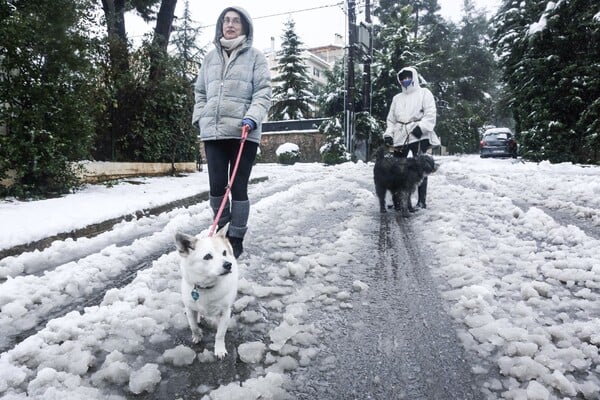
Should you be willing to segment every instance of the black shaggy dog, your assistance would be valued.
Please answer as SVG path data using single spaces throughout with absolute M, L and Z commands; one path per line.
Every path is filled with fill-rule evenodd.
M 402 158 L 394 157 L 393 153 L 389 152 L 387 146 L 381 146 L 376 153 L 376 159 L 374 167 L 374 180 L 376 193 L 379 199 L 381 213 L 386 213 L 386 203 L 385 199 L 387 191 L 391 193 L 395 210 L 400 211 L 404 217 L 409 217 L 409 211 L 414 211 L 411 204 L 411 196 L 424 177 L 434 172 L 437 168 L 432 157 L 424 154 L 413 158 Z

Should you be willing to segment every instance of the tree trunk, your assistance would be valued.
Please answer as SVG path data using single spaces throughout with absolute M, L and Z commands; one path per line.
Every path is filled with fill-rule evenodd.
M 125 72 L 129 71 L 129 66 L 127 40 L 124 15 L 125 9 L 125 0 L 102 0 L 103 9 L 105 14 L 107 28 L 111 66 L 114 74 Z
M 160 9 L 157 18 L 156 26 L 154 32 L 153 44 L 150 58 L 150 83 L 155 82 L 161 79 L 164 71 L 163 60 L 167 53 L 167 49 L 172 28 L 177 0 L 162 0 Z
M 102 154 L 104 159 L 109 160 L 115 160 L 116 156 L 116 142 L 127 133 L 123 125 L 126 117 L 123 113 L 119 103 L 127 97 L 120 83 L 120 78 L 129 72 L 129 57 L 124 15 L 125 9 L 125 0 L 102 0 L 103 9 L 105 14 L 107 28 L 110 64 L 110 72 L 109 72 L 111 83 L 115 88 L 115 97 L 108 105 L 111 125 L 110 129 L 105 130 L 105 134 L 102 140 Z

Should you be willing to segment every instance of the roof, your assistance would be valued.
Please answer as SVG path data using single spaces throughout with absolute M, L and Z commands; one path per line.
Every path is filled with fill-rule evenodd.
M 484 133 L 484 135 L 494 133 L 508 133 L 512 134 L 512 130 L 511 132 L 510 128 L 502 127 L 498 127 L 500 128 L 494 128 L 486 129 Z

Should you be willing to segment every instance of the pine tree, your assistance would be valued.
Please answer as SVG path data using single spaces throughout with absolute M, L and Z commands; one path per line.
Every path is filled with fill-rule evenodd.
M 528 46 L 526 38 L 529 25 L 544 6 L 540 0 L 524 3 L 518 0 L 504 0 L 493 21 L 494 31 L 492 45 L 498 57 L 502 72 L 502 80 L 506 86 L 506 98 L 505 102 L 512 112 L 515 123 L 515 129 L 521 140 L 521 154 L 526 154 L 528 146 L 524 144 L 523 125 L 525 116 L 521 110 L 519 95 L 523 81 L 517 75 L 517 71 L 524 66 L 523 62 Z
M 342 119 L 344 108 L 344 63 L 341 59 L 334 63 L 332 70 L 327 70 L 324 72 L 326 81 L 326 84 L 322 87 L 318 89 L 317 97 L 317 104 L 321 114 L 327 116 L 334 116 Z
M 352 157 L 347 151 L 346 145 L 344 143 L 344 131 L 341 126 L 340 122 L 344 117 L 344 104 L 345 100 L 344 85 L 344 66 L 343 62 L 339 61 L 333 65 L 333 70 L 325 72 L 327 83 L 318 95 L 318 101 L 319 109 L 325 115 L 331 116 L 329 120 L 325 121 L 319 129 L 325 134 L 325 144 L 321 150 L 321 157 L 324 163 L 329 164 L 335 164 L 352 160 Z M 374 137 L 379 137 L 383 134 L 378 120 L 371 115 L 368 111 L 356 112 L 355 124 L 356 130 L 354 139 L 356 144 L 361 141 L 365 142 Z M 355 101 L 357 104 L 361 96 L 357 91 Z M 369 154 L 364 154 L 362 158 L 368 158 Z M 358 150 L 355 148 L 355 157 Z
M 464 0 L 464 14 L 460 22 L 451 50 L 448 50 L 448 61 L 439 94 L 440 98 L 444 100 L 438 108 L 438 123 L 436 129 L 451 153 L 469 153 L 477 151 L 481 128 L 493 122 L 493 101 L 496 90 L 496 68 L 492 53 L 489 47 L 490 30 L 488 20 L 483 11 L 476 10 L 472 0 Z
M 340 121 L 343 120 L 345 105 L 344 63 L 341 59 L 334 63 L 333 69 L 329 71 L 325 71 L 326 85 L 319 90 L 317 98 L 318 107 L 322 114 L 330 118 L 323 122 L 319 128 L 320 132 L 325 134 L 324 145 L 320 148 L 321 158 L 324 163 L 329 165 L 342 163 L 351 160 L 351 156 L 348 152 L 344 140 L 344 131 Z
M 196 21 L 192 20 L 189 5 L 189 0 L 185 0 L 184 11 L 181 21 L 174 25 L 174 30 L 171 44 L 175 47 L 178 60 L 180 61 L 180 66 L 181 76 L 185 76 L 192 83 L 199 71 L 202 59 L 206 53 L 205 49 L 199 47 L 196 40 L 200 33 L 201 29 Z
M 372 66 L 373 97 L 372 108 L 372 114 L 381 121 L 385 122 L 394 95 L 401 89 L 395 75 L 404 67 L 412 65 L 419 59 L 419 42 L 414 40 L 411 34 L 410 7 L 406 6 L 401 6 L 399 1 L 382 0 L 374 11 L 374 15 L 382 22 L 374 27 L 373 49 L 374 57 L 374 62 Z
M 300 119 L 310 118 L 313 114 L 313 103 L 315 100 L 315 96 L 311 90 L 312 84 L 308 75 L 304 61 L 302 57 L 302 43 L 295 32 L 295 22 L 290 19 L 285 24 L 285 28 L 282 37 L 282 49 L 279 54 L 278 68 L 279 76 L 273 79 L 273 105 L 270 111 L 270 119 L 275 120 Z

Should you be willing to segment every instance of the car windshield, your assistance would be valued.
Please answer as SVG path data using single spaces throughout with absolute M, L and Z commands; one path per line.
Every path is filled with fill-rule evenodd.
M 490 133 L 492 134 L 487 134 L 485 137 L 486 140 L 508 140 L 509 138 L 509 134 L 505 133 Z

